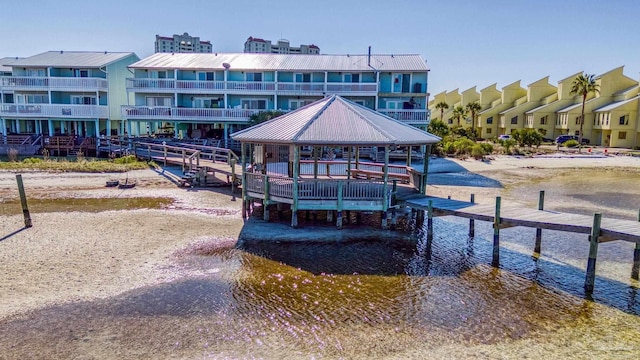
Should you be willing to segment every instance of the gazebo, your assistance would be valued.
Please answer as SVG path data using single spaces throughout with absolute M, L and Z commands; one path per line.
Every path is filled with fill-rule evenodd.
M 392 194 L 397 182 L 404 183 L 424 194 L 426 190 L 428 158 L 432 145 L 440 141 L 439 137 L 340 97 L 333 95 L 278 117 L 232 134 L 232 138 L 241 143 L 243 218 L 248 218 L 251 203 L 257 200 L 262 202 L 265 221 L 269 219 L 269 206 L 291 206 L 291 227 L 298 227 L 298 211 L 327 211 L 327 220 L 332 222 L 335 212 L 337 228 L 342 228 L 343 211 L 382 211 L 382 227 L 386 229 Z M 390 154 L 406 158 L 406 163 L 401 165 L 390 164 Z M 420 170 L 411 166 L 412 159 L 420 156 L 423 158 Z M 371 160 L 363 160 L 364 155 L 371 155 Z

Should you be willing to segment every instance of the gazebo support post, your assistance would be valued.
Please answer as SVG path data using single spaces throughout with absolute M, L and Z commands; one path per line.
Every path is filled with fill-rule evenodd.
M 347 175 L 347 179 L 350 179 L 351 177 L 351 162 L 352 148 L 350 145 L 348 148 L 347 157 L 348 155 L 347 164 L 347 171 L 346 169 Z
M 291 209 L 292 216 L 291 221 L 291 225 L 294 229 L 298 227 L 298 214 L 299 188 L 298 190 L 299 182 L 299 167 L 300 157 L 299 146 L 296 144 L 294 144 L 293 154 L 294 154 L 293 179 L 293 203 Z
M 313 169 L 314 179 L 317 179 L 318 175 L 318 164 L 319 152 L 319 148 L 313 145 L 312 150 L 314 162 Z
M 407 154 L 406 165 L 407 167 L 411 167 L 412 148 L 411 146 L 408 146 L 407 149 Z
M 359 165 L 360 151 L 360 147 L 358 146 L 356 146 L 355 153 L 356 153 L 355 158 L 355 169 L 359 169 Z
M 427 184 L 428 164 L 429 160 L 429 156 L 431 149 L 431 145 L 425 145 L 427 146 L 423 146 L 423 173 L 421 179 L 422 177 L 422 184 L 420 184 L 420 193 L 422 194 L 426 194 Z
M 389 203 L 388 180 L 389 155 L 389 146 L 385 144 L 384 151 L 384 158 L 383 181 L 383 193 L 382 216 L 382 229 L 388 229 L 388 222 L 387 218 L 388 218 L 387 214 Z
M 245 219 L 247 218 L 247 203 L 246 199 L 247 185 L 247 177 L 246 170 L 247 172 L 246 159 L 247 161 L 245 148 L 247 144 L 241 143 L 241 153 L 242 175 L 242 196 L 241 194 L 242 202 L 242 218 Z

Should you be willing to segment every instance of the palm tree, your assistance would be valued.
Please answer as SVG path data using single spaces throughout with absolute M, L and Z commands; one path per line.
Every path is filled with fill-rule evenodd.
M 578 141 L 579 143 L 579 152 L 581 152 L 581 147 L 583 136 L 583 125 L 585 121 L 585 117 L 584 112 L 586 99 L 589 93 L 599 93 L 599 86 L 596 82 L 595 75 L 591 74 L 578 75 L 573 81 L 570 91 L 570 95 L 582 95 L 582 104 L 580 122 L 580 128 Z
M 471 102 L 473 103 L 468 103 L 465 108 L 466 110 L 467 111 L 471 113 L 472 125 L 472 132 L 475 139 L 475 127 L 476 115 L 481 109 L 481 105 L 477 102 Z
M 436 104 L 435 107 L 436 110 L 440 110 L 441 115 L 440 120 L 444 122 L 443 116 L 445 109 L 446 111 L 449 107 L 449 105 L 445 102 L 440 102 Z
M 465 109 L 465 108 L 460 105 L 458 106 L 457 106 L 453 109 L 452 118 L 457 119 L 457 125 L 460 126 L 460 121 L 461 119 L 466 117 L 467 113 Z

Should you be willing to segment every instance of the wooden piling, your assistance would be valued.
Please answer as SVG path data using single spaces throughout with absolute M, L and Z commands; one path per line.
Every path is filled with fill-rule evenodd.
M 265 175 L 263 178 L 264 186 L 264 193 L 265 191 L 263 202 L 263 220 L 268 222 L 270 217 L 269 209 L 270 197 L 270 188 L 269 177 Z
M 589 238 L 590 245 L 589 252 L 589 256 L 587 265 L 586 276 L 584 286 L 586 293 L 592 293 L 594 288 L 595 279 L 596 263 L 599 240 L 601 221 L 601 213 L 595 213 L 594 216 L 592 229 L 591 234 Z
M 328 210 L 327 213 L 327 223 L 332 223 L 333 221 L 333 215 L 334 215 L 332 210 Z
M 475 220 L 472 218 L 470 218 L 469 221 L 469 232 L 468 236 L 470 237 L 474 237 L 475 235 Z M 473 205 L 475 202 L 475 194 L 471 194 L 470 197 L 470 201 Z
M 499 245 L 500 237 L 500 215 L 501 201 L 501 197 L 497 196 L 496 199 L 494 220 L 493 229 L 494 227 L 493 241 L 492 264 L 495 267 L 499 267 L 500 253 Z
M 32 227 L 32 222 L 29 211 L 25 192 L 21 173 L 16 175 L 17 184 L 21 203 L 24 219 L 25 228 L 29 228 Z
M 635 246 L 633 260 L 632 274 L 631 275 L 632 279 L 639 280 L 640 270 L 640 243 L 635 243 Z M 638 220 L 640 223 L 640 210 L 638 216 Z
M 536 228 L 536 236 L 535 240 L 534 253 L 539 255 L 541 252 L 541 243 L 542 229 L 540 228 Z M 538 210 L 544 210 L 544 204 L 545 190 L 540 190 L 539 195 Z
M 427 224 L 427 237 L 429 238 L 433 236 L 433 201 L 429 199 L 428 205 Z

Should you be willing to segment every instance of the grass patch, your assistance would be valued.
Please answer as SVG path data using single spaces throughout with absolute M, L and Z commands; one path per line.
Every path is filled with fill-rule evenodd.
M 156 166 L 155 162 L 143 162 L 139 161 L 133 156 L 126 156 L 112 160 L 92 159 L 87 159 L 82 157 L 75 160 L 61 159 L 53 159 L 49 158 L 45 159 L 34 157 L 27 158 L 20 161 L 0 161 L 0 170 L 28 170 L 58 172 L 79 172 L 92 173 L 115 172 L 125 172 L 131 170 L 138 170 Z

